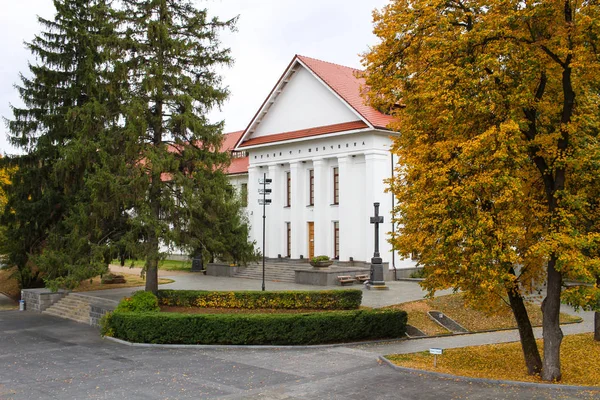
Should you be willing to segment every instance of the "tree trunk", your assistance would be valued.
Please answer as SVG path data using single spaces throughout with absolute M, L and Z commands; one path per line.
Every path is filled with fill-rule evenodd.
M 516 290 L 508 290 L 508 294 L 510 305 L 516 320 L 519 332 L 520 340 L 528 374 L 533 375 L 539 374 L 542 370 L 542 362 L 528 314 L 521 294 Z
M 596 341 L 600 341 L 600 312 L 595 312 L 594 323 L 594 340 Z
M 594 315 L 594 340 L 596 341 L 600 341 L 600 312 L 596 311 Z M 598 277 L 596 282 L 596 286 L 600 289 L 600 277 Z
M 152 247 L 151 254 L 147 255 L 146 266 L 146 277 L 145 290 L 153 293 L 156 295 L 158 291 L 158 239 L 153 237 L 149 241 L 149 243 Z
M 555 269 L 557 256 L 553 253 L 548 263 L 547 295 L 542 304 L 543 320 L 544 354 L 544 358 L 542 374 L 542 379 L 546 381 L 561 381 L 560 350 L 563 334 L 559 324 L 560 306 L 560 299 L 562 279 L 561 273 Z

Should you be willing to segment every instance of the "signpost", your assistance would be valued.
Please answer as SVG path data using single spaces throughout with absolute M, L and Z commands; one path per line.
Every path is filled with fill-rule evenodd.
M 266 173 L 264 173 L 262 179 L 259 179 L 259 184 L 261 184 L 263 188 L 259 188 L 259 194 L 262 194 L 262 198 L 258 198 L 258 203 L 263 206 L 263 220 L 262 255 L 262 291 L 265 291 L 265 257 L 266 219 L 266 205 L 271 204 L 271 199 L 266 198 L 266 194 L 271 194 L 271 189 L 266 186 L 271 183 L 272 183 L 272 179 L 266 178 Z
M 439 348 L 430 348 L 429 350 L 430 354 L 433 354 L 434 356 L 434 367 L 437 367 L 437 355 L 442 355 L 443 353 L 443 349 Z

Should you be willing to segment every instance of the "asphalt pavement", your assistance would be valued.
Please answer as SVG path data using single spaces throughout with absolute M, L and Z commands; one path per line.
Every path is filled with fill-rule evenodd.
M 568 399 L 600 399 L 600 392 L 565 390 L 557 388 L 528 387 L 469 381 L 396 371 L 378 361 L 380 355 L 421 351 L 434 347 L 448 348 L 484 344 L 517 341 L 519 336 L 516 330 L 323 348 L 196 348 L 178 349 L 133 347 L 102 339 L 97 328 L 33 312 L 3 311 L 0 315 L 0 399 L 192 399 L 208 398 L 247 399 Z M 176 281 L 160 288 L 222 290 L 260 290 L 261 282 L 256 280 L 176 273 L 168 276 Z M 421 299 L 425 294 L 416 282 L 388 282 L 389 291 L 369 291 L 358 285 L 353 287 L 363 290 L 363 305 L 377 307 Z M 578 313 L 585 319 L 582 323 L 563 326 L 565 334 L 591 332 L 593 328 L 593 313 Z M 300 285 L 278 282 L 267 282 L 267 290 L 316 290 L 341 288 Z M 117 300 L 142 288 L 129 288 L 90 292 L 85 294 Z M 565 307 L 564 312 L 574 313 L 572 309 Z
M 123 345 L 101 338 L 96 328 L 46 315 L 31 312 L 5 311 L 0 313 L 0 399 L 203 399 L 213 398 L 236 399 L 403 399 L 418 400 L 469 399 L 599 399 L 600 392 L 580 391 L 471 382 L 396 371 L 378 362 L 376 346 L 358 346 L 304 349 L 222 349 L 182 349 L 142 348 Z

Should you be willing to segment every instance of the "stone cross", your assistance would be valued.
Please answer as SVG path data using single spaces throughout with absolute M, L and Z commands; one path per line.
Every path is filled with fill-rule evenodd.
M 384 222 L 383 216 L 379 216 L 379 207 L 380 203 L 376 202 L 374 204 L 374 216 L 370 218 L 370 223 L 374 224 L 375 226 L 374 250 L 374 254 L 371 260 L 371 264 L 381 264 L 382 262 L 379 251 L 379 224 Z

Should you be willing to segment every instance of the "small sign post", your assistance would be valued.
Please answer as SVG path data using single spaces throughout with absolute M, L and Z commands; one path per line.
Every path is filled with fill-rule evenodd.
M 443 353 L 443 349 L 439 348 L 430 348 L 429 350 L 430 354 L 433 354 L 434 356 L 434 367 L 437 367 L 437 355 L 442 355 Z
M 271 194 L 271 189 L 266 186 L 271 183 L 272 179 L 266 177 L 266 173 L 264 173 L 262 179 L 259 179 L 259 183 L 263 187 L 259 189 L 259 193 L 263 197 L 258 199 L 259 205 L 263 205 L 263 223 L 262 258 L 262 291 L 265 291 L 265 246 L 266 210 L 266 205 L 271 204 L 271 199 L 267 199 L 266 196 L 267 194 Z

